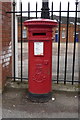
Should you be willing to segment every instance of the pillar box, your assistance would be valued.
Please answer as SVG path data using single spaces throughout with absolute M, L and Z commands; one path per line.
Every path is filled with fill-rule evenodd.
M 29 77 L 28 82 L 28 92 L 29 98 L 31 101 L 44 102 L 49 100 L 50 98 L 51 100 L 52 92 L 52 28 L 57 26 L 57 22 L 53 21 L 54 20 L 42 19 L 31 19 L 33 20 L 28 20 L 24 22 L 24 24 L 27 28 L 28 26 L 28 79 Z

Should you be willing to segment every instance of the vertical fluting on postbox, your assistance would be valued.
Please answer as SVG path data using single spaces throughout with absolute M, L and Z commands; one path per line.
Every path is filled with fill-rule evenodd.
M 29 51 L 28 56 L 29 56 L 28 59 L 29 63 L 28 68 L 28 75 L 29 79 L 28 82 L 28 96 L 31 101 L 42 102 L 49 101 L 47 100 L 51 99 L 52 95 L 52 28 L 57 26 L 57 22 L 53 21 L 54 20 L 44 19 L 31 19 L 33 20 L 28 20 L 24 22 L 24 24 L 27 28 L 28 26 L 28 53 Z

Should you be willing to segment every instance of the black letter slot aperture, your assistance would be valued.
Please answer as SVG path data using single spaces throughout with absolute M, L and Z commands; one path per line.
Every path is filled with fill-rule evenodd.
M 47 34 L 45 33 L 33 33 L 33 36 L 37 36 L 42 35 L 42 36 Z

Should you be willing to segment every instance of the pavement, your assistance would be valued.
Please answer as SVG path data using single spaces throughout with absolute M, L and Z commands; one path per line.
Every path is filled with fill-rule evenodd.
M 29 101 L 27 94 L 28 92 L 27 85 L 26 83 L 22 84 L 18 82 L 19 83 L 13 83 L 12 81 L 12 86 L 8 85 L 10 84 L 8 83 L 3 92 L 2 99 L 2 117 L 5 118 L 79 118 L 79 104 L 80 100 L 79 102 L 80 97 L 78 96 L 80 96 L 78 91 L 73 91 L 57 90 L 53 89 L 52 94 L 52 99 L 49 101 L 45 103 L 37 103 Z

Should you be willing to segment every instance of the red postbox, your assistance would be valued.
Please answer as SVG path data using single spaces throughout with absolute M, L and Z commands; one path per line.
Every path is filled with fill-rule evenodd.
M 51 98 L 52 94 L 51 96 L 52 88 L 52 28 L 56 26 L 57 26 L 57 22 L 53 21 L 54 20 L 42 19 L 31 19 L 33 20 L 28 20 L 24 22 L 24 25 L 28 27 L 28 51 L 29 49 L 28 58 L 28 75 L 29 79 L 28 83 L 29 99 L 31 99 L 33 101 L 38 101 L 42 102 L 47 101 Z

